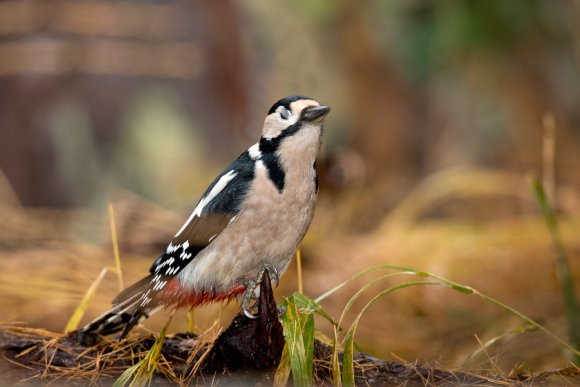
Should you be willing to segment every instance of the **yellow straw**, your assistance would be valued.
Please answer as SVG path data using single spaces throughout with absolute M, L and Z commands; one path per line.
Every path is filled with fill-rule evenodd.
M 114 254 L 115 262 L 115 267 L 113 270 L 117 277 L 118 281 L 119 291 L 122 291 L 124 288 L 121 268 L 121 264 L 117 236 L 115 219 L 113 205 L 109 201 L 108 208 L 110 221 L 111 235 Z
M 297 271 L 298 291 L 301 294 L 303 294 L 303 288 L 302 273 L 301 252 L 300 248 L 298 248 L 296 252 Z

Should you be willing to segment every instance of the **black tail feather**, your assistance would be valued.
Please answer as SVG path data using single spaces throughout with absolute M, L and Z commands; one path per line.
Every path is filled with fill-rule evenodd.
M 142 297 L 151 280 L 151 276 L 148 276 L 127 288 L 117 295 L 113 302 L 113 308 L 104 314 L 94 320 L 78 331 L 83 334 L 111 335 L 118 332 L 122 332 L 120 338 L 123 339 L 133 327 L 154 313 L 159 309 L 154 303 L 150 303 L 145 307 L 142 306 Z
M 149 275 L 150 276 L 145 277 L 137 282 L 126 288 L 116 295 L 112 302 L 113 306 L 116 306 L 121 304 L 128 300 L 133 298 L 137 294 L 142 295 L 146 289 L 149 285 L 153 276 Z

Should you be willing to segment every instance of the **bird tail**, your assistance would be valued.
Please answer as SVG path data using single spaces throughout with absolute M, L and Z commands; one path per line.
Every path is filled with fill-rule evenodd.
M 78 331 L 82 334 L 87 334 L 110 335 L 122 331 L 120 339 L 123 339 L 133 327 L 147 318 L 159 310 L 161 306 L 150 303 L 142 307 L 142 298 L 150 283 L 152 277 L 148 276 L 127 288 L 117 295 L 113 301 L 113 307 L 107 312 L 94 320 Z

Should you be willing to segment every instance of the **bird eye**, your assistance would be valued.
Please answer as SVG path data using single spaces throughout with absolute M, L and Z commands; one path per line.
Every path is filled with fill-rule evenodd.
M 281 118 L 285 120 L 289 118 L 290 116 L 290 111 L 288 109 L 282 108 L 281 110 L 280 108 L 280 113 L 279 113 Z

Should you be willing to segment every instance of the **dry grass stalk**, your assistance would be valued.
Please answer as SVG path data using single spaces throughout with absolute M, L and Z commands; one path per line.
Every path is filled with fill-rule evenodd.
M 117 275 L 119 291 L 122 291 L 124 288 L 122 271 L 121 266 L 121 262 L 118 243 L 117 230 L 116 226 L 114 209 L 112 203 L 109 203 L 108 206 L 109 219 L 110 221 L 111 237 L 113 248 L 115 263 L 115 267 L 111 270 Z
M 84 297 L 79 304 L 70 318 L 67 324 L 65 329 L 65 333 L 71 332 L 77 328 L 85 313 L 98 288 L 102 280 L 108 271 L 108 267 L 104 267 L 101 271 L 97 277 L 93 282 L 87 291 Z

